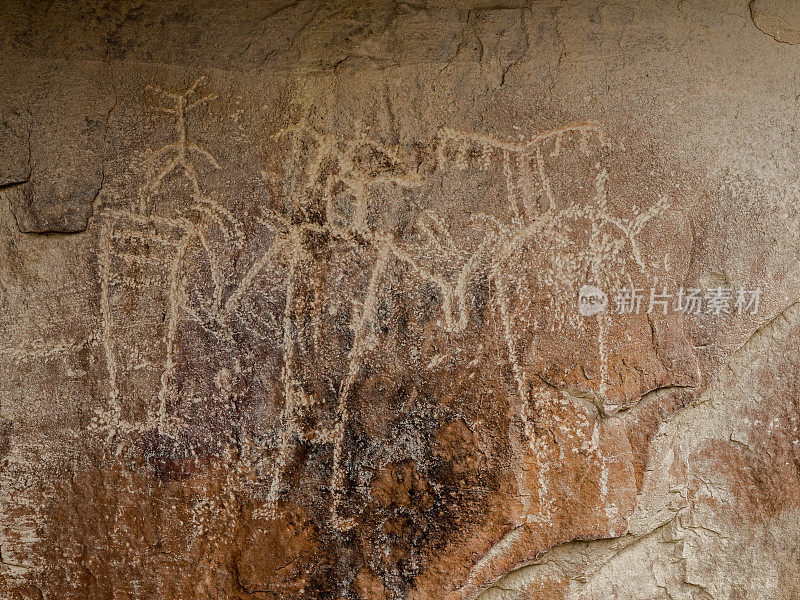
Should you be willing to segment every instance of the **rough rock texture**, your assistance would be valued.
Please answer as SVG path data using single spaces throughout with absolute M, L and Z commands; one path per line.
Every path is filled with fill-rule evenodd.
M 759 29 L 771 36 L 777 41 L 790 44 L 800 43 L 800 5 L 790 0 L 752 0 L 750 7 L 754 22 Z
M 415 3 L 150 1 L 101 3 L 53 1 L 0 3 L 0 599 L 506 599 L 790 599 L 800 596 L 800 304 L 800 230 L 797 114 L 799 53 L 795 4 L 768 1 Z M 742 286 L 764 290 L 756 314 L 578 314 L 577 291 L 587 282 L 605 289 Z

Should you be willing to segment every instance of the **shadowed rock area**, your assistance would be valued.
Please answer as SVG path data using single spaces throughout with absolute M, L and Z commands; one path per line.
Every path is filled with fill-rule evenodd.
M 470 2 L 11 2 L 0 9 L 0 599 L 340 600 L 590 600 L 791 599 L 800 596 L 800 413 L 798 408 L 800 241 L 797 110 L 800 85 L 797 7 L 776 1 Z

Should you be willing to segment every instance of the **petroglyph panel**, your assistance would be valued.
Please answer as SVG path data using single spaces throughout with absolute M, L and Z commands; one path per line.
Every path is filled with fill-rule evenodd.
M 796 482 L 792 376 L 799 221 L 789 125 L 795 120 L 789 54 L 753 25 L 748 7 L 544 5 L 232 4 L 65 5 L 0 8 L 25 20 L 5 19 L 2 64 L 8 83 L 0 93 L 0 199 L 0 598 L 341 599 L 683 598 L 794 597 L 790 544 Z M 670 290 L 731 290 L 758 289 L 757 309 L 661 310 L 654 300 Z M 747 551 L 754 568 L 728 578 L 753 526 L 765 537 Z M 726 86 L 747 74 L 769 90 L 736 95 Z M 691 63 L 701 55 L 728 83 L 704 81 Z M 605 310 L 579 311 L 582 288 L 605 302 Z M 641 306 L 620 309 L 621 290 L 639 291 Z M 732 45 L 748 45 L 754 55 L 729 61 Z M 701 88 L 708 104 L 684 105 Z

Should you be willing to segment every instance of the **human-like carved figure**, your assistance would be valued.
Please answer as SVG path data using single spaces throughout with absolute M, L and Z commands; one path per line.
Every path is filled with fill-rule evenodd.
M 337 530 L 349 530 L 355 522 L 341 512 L 346 475 L 344 449 L 354 391 L 372 354 L 378 351 L 382 342 L 381 311 L 389 296 L 398 292 L 393 273 L 405 273 L 400 292 L 410 297 L 426 286 L 437 293 L 440 315 L 438 325 L 445 334 L 457 334 L 472 326 L 478 287 L 486 287 L 513 380 L 516 415 L 524 435 L 508 434 L 515 455 L 540 457 L 536 493 L 521 474 L 517 480 L 528 521 L 550 519 L 546 457 L 550 447 L 536 436 L 536 404 L 562 402 L 550 391 L 536 388 L 530 368 L 537 332 L 544 327 L 582 327 L 573 306 L 573 290 L 586 281 L 609 285 L 629 275 L 630 268 L 649 269 L 637 239 L 645 226 L 668 207 L 666 198 L 629 217 L 618 216 L 608 201 L 607 172 L 601 157 L 609 142 L 598 123 L 573 124 L 518 142 L 443 129 L 430 145 L 436 171 L 445 177 L 450 168 L 483 170 L 504 181 L 504 203 L 492 211 L 472 213 L 467 230 L 454 231 L 446 217 L 430 207 L 413 216 L 411 232 L 402 234 L 382 226 L 374 204 L 379 193 L 408 193 L 425 185 L 424 166 L 394 147 L 360 132 L 348 140 L 325 133 L 303 121 L 278 133 L 274 143 L 289 146 L 283 185 L 282 211 L 264 208 L 257 223 L 272 239 L 242 274 L 232 277 L 220 267 L 221 254 L 245 247 L 243 228 L 237 217 L 203 191 L 200 162 L 212 169 L 220 168 L 213 154 L 189 138 L 186 115 L 214 98 L 191 99 L 204 81 L 199 80 L 181 94 L 157 91 L 173 104 L 159 109 L 176 118 L 176 140 L 147 157 L 146 181 L 134 206 L 126 211 L 105 211 L 100 243 L 102 335 L 109 375 L 109 407 L 96 423 L 110 434 L 156 429 L 160 435 L 178 436 L 183 420 L 169 411 L 176 388 L 176 337 L 183 320 L 197 323 L 220 344 L 232 344 L 235 325 L 273 340 L 280 349 L 281 408 L 273 442 L 263 447 L 272 460 L 255 459 L 265 482 L 263 517 L 272 518 L 285 489 L 284 475 L 294 447 L 299 443 L 330 448 L 330 524 Z M 145 422 L 122 418 L 120 374 L 137 370 L 135 353 L 115 340 L 114 302 L 119 287 L 148 285 L 140 271 L 135 283 L 119 273 L 117 265 L 144 263 L 167 275 L 162 345 L 140 364 L 159 363 L 158 402 L 148 404 Z M 589 167 L 589 185 L 568 199 L 551 165 L 576 152 Z M 360 296 L 331 298 L 331 273 L 352 262 L 364 270 Z M 184 181 L 189 203 L 178 215 L 159 214 L 158 205 L 166 180 Z M 599 316 L 597 342 L 601 369 L 598 395 L 602 397 L 609 378 L 605 351 L 606 317 Z M 187 259 L 195 251 L 211 272 L 210 293 L 192 285 L 194 263 Z M 324 326 L 329 314 L 346 315 L 348 336 L 333 333 Z M 160 244 L 169 250 L 155 253 L 125 251 L 134 245 Z M 266 295 L 279 311 L 259 309 L 252 298 Z M 211 228 L 227 242 L 217 247 L 208 240 Z
M 300 268 L 310 257 L 302 240 L 304 235 L 318 235 L 345 243 L 352 253 L 370 256 L 368 283 L 349 324 L 354 336 L 337 393 L 335 426 L 325 431 L 303 432 L 296 428 L 297 412 L 315 401 L 302 391 L 294 365 L 300 332 L 295 326 L 296 315 L 284 313 L 284 405 L 281 448 L 272 473 L 266 513 L 277 503 L 288 446 L 293 438 L 333 444 L 332 515 L 336 527 L 346 529 L 353 523 L 337 518 L 338 494 L 342 483 L 341 450 L 351 391 L 367 356 L 379 342 L 376 312 L 387 287 L 386 272 L 398 264 L 409 271 L 413 285 L 430 284 L 441 294 L 442 326 L 447 331 L 462 331 L 468 326 L 470 297 L 475 283 L 484 278 L 492 284 L 493 300 L 501 317 L 508 358 L 516 380 L 520 418 L 531 445 L 536 441 L 528 415 L 528 403 L 534 400 L 521 353 L 519 308 L 534 301 L 524 295 L 520 275 L 527 271 L 519 262 L 524 251 L 545 237 L 555 241 L 547 245 L 556 266 L 566 271 L 537 274 L 540 284 L 576 288 L 582 276 L 598 280 L 600 265 L 622 276 L 625 259 L 619 255 L 627 242 L 639 267 L 645 268 L 636 238 L 644 225 L 667 207 L 665 199 L 644 213 L 627 220 L 616 217 L 607 205 L 606 170 L 598 168 L 589 201 L 559 208 L 543 165 L 542 152 L 558 157 L 567 136 L 578 137 L 580 152 L 590 155 L 590 137 L 602 147 L 607 143 L 598 124 L 580 124 L 539 135 L 529 142 L 512 144 L 491 138 L 444 131 L 436 142 L 439 167 L 467 168 L 471 146 L 479 147 L 481 168 L 489 169 L 499 157 L 506 179 L 510 213 L 505 221 L 488 214 L 474 213 L 472 221 L 481 238 L 476 248 L 461 248 L 439 215 L 430 210 L 422 211 L 414 225 L 420 236 L 411 244 L 369 223 L 369 189 L 385 182 L 402 187 L 421 185 L 417 174 L 398 174 L 397 152 L 364 137 L 344 141 L 300 125 L 283 133 L 307 151 L 308 164 L 294 166 L 294 173 L 304 173 L 303 180 L 285 188 L 294 190 L 292 217 L 270 213 L 267 222 L 279 234 L 274 245 L 258 260 L 226 306 L 231 311 L 255 278 L 281 250 L 290 256 L 285 282 L 287 312 L 296 296 L 296 279 L 305 276 Z M 353 157 L 363 147 L 387 156 L 386 170 L 366 177 L 354 166 Z M 591 224 L 586 245 L 580 248 L 567 238 L 570 226 L 583 220 Z M 544 209 L 534 213 L 534 193 L 545 198 Z M 349 199 L 342 208 L 335 205 L 342 194 Z M 318 344 L 319 330 L 307 334 Z M 308 216 L 316 209 L 320 215 L 316 220 Z
M 101 292 L 102 336 L 109 376 L 109 411 L 100 415 L 95 424 L 113 434 L 122 431 L 139 431 L 154 427 L 162 434 L 180 424 L 167 413 L 168 397 L 174 393 L 175 359 L 175 338 L 180 321 L 186 314 L 211 329 L 221 313 L 224 277 L 217 260 L 218 251 L 209 240 L 209 228 L 216 228 L 233 247 L 240 248 L 243 242 L 242 224 L 235 217 L 203 190 L 197 158 L 201 159 L 214 169 L 220 168 L 213 154 L 190 139 L 187 130 L 187 115 L 216 97 L 208 94 L 196 100 L 190 99 L 206 81 L 202 76 L 181 93 L 167 92 L 158 88 L 151 88 L 171 102 L 171 106 L 160 106 L 156 109 L 175 117 L 176 140 L 149 154 L 145 160 L 145 181 L 140 190 L 138 199 L 126 210 L 109 209 L 105 211 L 101 228 L 99 257 Z M 138 366 L 120 365 L 118 355 L 127 348 L 115 342 L 115 320 L 111 300 L 117 289 L 159 286 L 166 279 L 164 355 L 161 371 L 157 407 L 149 406 L 145 424 L 123 419 L 118 377 L 121 366 L 130 371 Z M 188 253 L 198 245 L 208 263 L 214 284 L 211 297 L 189 298 L 186 289 Z M 183 183 L 189 200 L 178 214 L 161 214 L 157 206 L 165 180 L 171 177 Z M 136 277 L 125 277 L 127 265 L 137 265 Z M 147 276 L 142 277 L 142 265 L 152 268 Z M 151 244 L 163 250 L 156 252 L 148 251 Z M 145 360 L 138 367 L 152 366 Z M 215 335 L 220 335 L 221 328 L 214 328 Z M 115 266 L 121 261 L 122 274 Z

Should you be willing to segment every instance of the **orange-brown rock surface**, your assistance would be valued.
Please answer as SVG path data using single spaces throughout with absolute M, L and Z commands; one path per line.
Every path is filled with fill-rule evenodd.
M 0 599 L 313 599 L 406 600 L 792 599 L 800 595 L 800 413 L 798 409 L 800 246 L 796 64 L 794 7 L 778 2 L 353 2 L 55 2 L 0 3 Z M 605 291 L 605 311 L 584 312 L 586 289 Z M 685 304 L 683 291 L 697 289 L 701 305 Z M 758 292 L 759 304 L 742 305 L 743 291 Z M 642 295 L 626 310 L 623 289 Z

